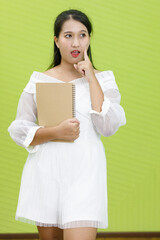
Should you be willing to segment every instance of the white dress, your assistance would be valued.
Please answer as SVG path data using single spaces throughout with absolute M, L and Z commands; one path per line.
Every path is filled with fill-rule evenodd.
M 52 82 L 63 83 L 64 81 L 51 77 L 43 73 L 35 71 L 32 74 L 28 83 L 24 89 L 19 100 L 16 118 L 8 128 L 11 138 L 19 145 L 25 148 L 28 152 L 28 156 L 23 168 L 19 196 L 15 218 L 17 220 L 40 226 L 48 227 L 53 226 L 63 229 L 67 228 L 80 227 L 108 228 L 108 207 L 107 184 L 107 166 L 104 146 L 100 139 L 101 135 L 108 137 L 112 135 L 117 131 L 119 127 L 126 124 L 126 120 L 125 113 L 120 103 L 121 96 L 118 89 L 113 72 L 109 70 L 101 72 L 95 74 L 98 81 L 104 93 L 104 99 L 101 112 L 92 110 L 89 87 L 89 83 L 84 77 L 75 79 L 69 82 L 74 82 L 76 86 L 76 117 L 80 122 L 80 136 L 73 142 L 53 142 L 49 141 L 35 146 L 28 146 L 32 141 L 37 130 L 42 126 L 38 126 L 36 122 L 37 118 L 36 101 L 36 93 L 35 82 Z

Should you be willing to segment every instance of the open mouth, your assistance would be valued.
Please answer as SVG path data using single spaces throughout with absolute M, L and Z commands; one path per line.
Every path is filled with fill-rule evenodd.
M 76 50 L 75 50 L 71 52 L 71 55 L 74 57 L 78 57 L 78 56 L 80 53 L 80 51 Z

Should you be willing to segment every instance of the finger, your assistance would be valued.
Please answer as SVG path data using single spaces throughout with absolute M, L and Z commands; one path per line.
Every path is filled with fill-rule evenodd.
M 80 124 L 80 121 L 76 118 L 72 118 L 72 121 L 78 124 Z
M 88 59 L 87 50 L 85 47 L 84 54 L 84 60 L 87 60 Z
M 80 123 L 78 119 L 74 118 L 71 118 L 67 120 L 71 121 L 70 122 L 79 124 Z
M 82 70 L 81 71 L 82 76 L 85 76 L 85 72 L 86 71 Z
M 77 64 L 74 64 L 75 69 L 77 70 Z
M 75 69 L 80 73 L 81 73 L 81 71 L 79 65 L 80 64 L 74 64 Z

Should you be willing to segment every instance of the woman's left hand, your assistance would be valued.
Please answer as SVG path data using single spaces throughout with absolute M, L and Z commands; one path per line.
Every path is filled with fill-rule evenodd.
M 91 81 L 92 78 L 96 76 L 95 75 L 92 64 L 87 54 L 87 50 L 85 48 L 84 53 L 84 60 L 79 62 L 76 64 L 74 64 L 75 69 L 84 77 L 89 81 Z

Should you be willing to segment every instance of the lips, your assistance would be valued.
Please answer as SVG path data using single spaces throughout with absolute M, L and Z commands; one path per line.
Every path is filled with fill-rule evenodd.
M 74 58 L 78 57 L 78 56 L 80 52 L 81 51 L 75 50 L 71 52 L 72 57 L 74 57 Z
M 81 52 L 77 50 L 76 50 L 75 50 L 70 53 L 73 54 L 71 53 L 77 54 Z

